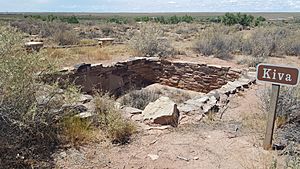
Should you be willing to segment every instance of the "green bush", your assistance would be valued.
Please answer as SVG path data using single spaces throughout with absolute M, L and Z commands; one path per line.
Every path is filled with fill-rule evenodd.
M 261 16 L 257 17 L 259 18 L 254 18 L 254 16 L 245 14 L 237 13 L 238 14 L 230 13 L 226 13 L 225 15 L 221 17 L 221 21 L 223 24 L 231 26 L 232 25 L 239 24 L 243 26 L 249 26 L 253 24 L 254 21 L 254 25 L 257 26 L 261 23 L 267 20 Z
M 109 17 L 107 20 L 108 23 L 125 24 L 129 23 L 128 22 L 128 19 L 125 17 L 113 16 L 115 17 Z
M 42 53 L 34 53 L 28 54 L 22 47 L 22 35 L 10 28 L 0 26 L 0 101 L 0 168 L 51 168 L 52 162 L 51 155 L 60 143 L 60 134 L 62 129 L 59 124 L 64 115 L 69 114 L 61 108 L 65 101 L 65 97 L 59 94 L 59 89 L 55 86 L 51 86 L 47 87 L 39 82 L 38 77 L 42 75 L 41 73 L 48 73 L 52 70 L 53 66 L 45 57 Z M 46 91 L 43 95 L 38 95 L 42 91 Z
M 172 15 L 174 16 L 163 17 L 165 16 L 153 17 L 153 19 L 152 20 L 149 16 L 137 17 L 134 19 L 136 22 L 146 22 L 153 21 L 157 23 L 166 24 L 177 24 L 182 22 L 191 23 L 195 20 L 195 18 L 191 16 L 187 15 L 181 16 Z
M 65 22 L 71 24 L 78 24 L 79 22 L 79 21 L 76 16 L 73 15 L 73 16 L 68 17 L 70 16 L 65 16 L 59 17 L 59 18 L 61 22 Z

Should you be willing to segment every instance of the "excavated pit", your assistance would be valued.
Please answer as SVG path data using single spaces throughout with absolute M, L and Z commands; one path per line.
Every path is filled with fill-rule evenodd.
M 113 94 L 119 96 L 127 92 L 128 90 L 139 89 L 155 83 L 172 87 L 204 93 L 208 93 L 213 90 L 221 87 L 231 81 L 238 79 L 241 75 L 240 71 L 232 69 L 229 67 L 211 65 L 186 62 L 174 62 L 166 60 L 161 60 L 157 58 L 133 58 L 126 61 L 119 62 L 108 65 L 98 64 L 80 64 L 71 69 L 62 70 L 60 74 L 49 76 L 47 81 L 54 81 L 58 80 L 62 84 L 65 82 L 72 82 L 82 87 L 82 92 L 91 93 L 96 90 L 104 92 L 108 92 Z

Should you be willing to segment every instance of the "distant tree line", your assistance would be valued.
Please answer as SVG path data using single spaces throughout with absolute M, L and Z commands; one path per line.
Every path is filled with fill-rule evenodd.
M 243 26 L 257 26 L 262 24 L 262 23 L 267 20 L 263 17 L 261 16 L 255 18 L 254 16 L 246 14 L 236 13 L 226 13 L 225 15 L 216 17 L 212 17 L 196 18 L 188 15 L 180 16 L 175 16 L 177 15 L 169 16 L 157 16 L 159 17 L 144 16 L 136 17 L 132 18 L 120 16 L 113 16 L 105 18 L 103 18 L 99 19 L 105 22 L 109 23 L 124 24 L 135 22 L 154 22 L 164 24 L 177 24 L 182 22 L 189 23 L 200 21 L 209 22 L 222 23 L 226 25 L 232 25 L 239 24 Z M 44 21 L 49 22 L 54 22 L 52 21 L 58 20 L 72 24 L 76 24 L 80 22 L 79 21 L 77 17 L 73 15 L 74 16 L 56 16 L 51 14 L 49 15 L 28 15 L 24 17 L 26 18 L 30 18 Z
M 74 16 L 57 16 L 50 14 L 52 15 L 26 15 L 23 17 L 33 19 L 40 20 L 48 22 L 52 22 L 56 20 L 60 20 L 60 21 L 72 24 L 76 24 L 80 22 L 79 21 L 76 16 L 72 15 Z
M 136 17 L 135 20 L 137 22 L 147 22 L 151 21 L 163 24 L 177 24 L 183 22 L 189 23 L 193 22 L 195 18 L 191 16 L 187 15 L 182 16 L 178 16 L 174 15 L 175 16 L 166 17 L 162 16 L 156 17 L 142 16 L 144 17 Z
M 224 23 L 222 24 L 230 26 L 232 25 L 239 24 L 243 26 L 249 26 L 253 25 L 254 26 L 258 26 L 262 24 L 262 23 L 266 21 L 266 20 L 264 17 L 260 16 L 256 18 L 254 16 L 245 14 L 237 13 L 225 13 L 225 15 L 216 17 L 211 19 L 210 21 L 213 22 Z

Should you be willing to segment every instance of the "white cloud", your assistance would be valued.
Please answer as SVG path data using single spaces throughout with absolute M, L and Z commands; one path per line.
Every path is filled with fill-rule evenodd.
M 177 4 L 177 2 L 173 1 L 169 1 L 168 4 Z

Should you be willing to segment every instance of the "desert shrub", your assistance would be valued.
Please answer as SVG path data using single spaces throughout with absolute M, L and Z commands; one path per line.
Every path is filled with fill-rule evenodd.
M 162 30 L 160 29 L 158 25 L 148 24 L 144 25 L 143 25 L 139 33 L 138 31 L 131 40 L 130 44 L 132 48 L 132 49 L 136 51 L 138 55 L 143 56 L 151 57 L 155 56 L 164 57 L 171 56 L 175 54 L 175 50 L 174 49 L 171 45 L 169 40 L 161 37 L 164 35 Z
M 108 26 L 103 26 L 101 29 L 101 30 L 104 35 L 105 36 L 109 36 L 113 34 L 114 34 L 114 29 L 113 31 L 112 27 Z
M 226 25 L 230 25 L 239 24 L 243 26 L 249 26 L 252 22 L 254 19 L 255 18 L 251 15 L 244 14 L 238 13 L 237 14 L 231 13 L 226 13 L 225 15 L 221 17 L 221 21 Z
M 243 49 L 248 48 L 246 49 L 250 49 L 249 51 L 245 51 L 245 53 L 249 53 L 254 56 L 269 56 L 275 53 L 276 46 L 276 42 L 273 35 L 274 35 L 273 33 L 267 30 L 263 29 L 259 29 L 252 33 L 250 38 L 249 39 L 250 43 L 247 43 L 243 44 Z M 246 47 L 246 44 L 250 45 L 250 47 Z M 244 51 L 245 50 L 241 51 L 244 52 Z
M 288 122 L 291 118 L 292 119 L 296 117 L 299 116 L 300 108 L 300 92 L 299 87 L 282 87 L 278 98 L 277 111 L 277 117 L 283 118 L 287 121 L 284 122 Z M 262 105 L 263 109 L 269 112 L 270 108 L 270 103 L 271 93 L 272 93 L 270 89 L 263 92 L 262 92 L 260 97 L 262 101 Z
M 150 21 L 150 17 L 148 16 L 143 16 L 139 17 L 136 17 L 133 19 L 137 22 L 146 22 Z
M 39 33 L 40 30 L 39 27 L 41 24 L 41 22 L 39 22 L 32 20 L 23 20 L 21 21 L 14 21 L 10 23 L 11 26 L 16 28 L 21 31 L 25 33 L 27 33 L 31 35 L 35 35 Z
M 74 116 L 69 116 L 71 117 L 65 117 L 62 121 L 62 127 L 63 129 L 62 134 L 67 142 L 67 143 L 72 145 L 74 146 L 78 146 L 85 143 L 89 142 L 95 139 L 93 135 L 93 131 L 94 129 L 91 121 L 87 119 L 82 119 L 78 117 Z
M 285 54 L 293 56 L 300 56 L 300 43 L 299 39 L 300 40 L 299 36 L 300 34 L 298 33 L 296 33 L 292 35 L 285 39 L 283 39 L 283 47 L 282 47 Z
M 124 96 L 123 97 L 121 100 L 121 104 L 124 105 L 134 107 L 143 110 L 149 103 L 154 101 L 158 99 L 159 97 L 159 96 L 155 91 L 145 90 L 135 90 Z
M 109 23 L 123 24 L 127 24 L 128 22 L 128 18 L 124 17 L 116 16 L 111 17 L 107 18 L 106 22 L 107 21 Z
M 79 39 L 76 34 L 76 33 L 70 30 L 69 30 L 60 29 L 56 31 L 53 36 L 54 41 L 60 45 L 74 45 L 79 44 Z
M 236 14 L 232 13 L 227 13 L 223 16 L 221 16 L 221 22 L 226 25 L 232 25 L 239 24 L 245 27 L 245 26 L 249 26 L 254 24 L 254 26 L 258 26 L 258 25 L 267 20 L 264 17 L 260 16 L 256 18 L 254 16 L 245 14 L 237 13 Z
M 263 24 L 263 22 L 267 21 L 265 20 L 267 19 L 261 16 L 260 16 L 254 19 L 254 26 L 259 26 Z
M 121 114 L 119 109 L 115 106 L 115 101 L 107 94 L 97 94 L 95 98 L 95 102 L 96 112 L 98 116 L 98 120 L 97 122 L 101 129 L 106 132 L 113 143 L 118 143 L 122 144 L 126 143 L 130 140 L 130 136 L 135 133 L 136 129 L 135 125 L 129 120 L 124 118 Z
M 58 22 L 46 22 L 35 20 L 31 20 L 27 19 L 25 20 L 19 21 L 15 21 L 9 24 L 11 25 L 11 26 L 16 28 L 22 32 L 32 35 L 39 35 L 43 38 L 52 37 L 57 41 L 59 42 L 60 40 L 59 36 L 66 32 L 69 34 L 60 39 L 66 39 L 66 37 L 67 36 L 71 36 L 72 33 L 72 37 L 76 37 L 76 36 L 75 32 L 72 31 L 70 25 L 69 27 L 66 23 Z M 67 39 L 71 39 L 69 38 L 67 38 Z
M 51 154 L 61 142 L 60 135 L 63 129 L 59 124 L 65 115 L 76 113 L 68 109 L 63 108 L 63 104 L 70 103 L 66 101 L 67 96 L 61 93 L 57 86 L 46 86 L 41 84 L 38 77 L 45 73 L 49 73 L 53 67 L 48 60 L 44 57 L 43 53 L 33 53 L 29 54 L 21 48 L 22 42 L 21 35 L 13 29 L 0 26 L 0 91 L 0 134 L 0 168 L 47 168 L 51 167 Z
M 199 40 L 196 43 L 194 48 L 197 52 L 201 53 L 205 56 L 208 56 L 213 55 L 218 58 L 224 59 L 228 59 L 232 58 L 231 53 L 231 45 L 232 41 L 230 37 L 230 35 L 228 35 L 218 30 L 219 29 L 212 28 L 211 30 L 207 30 L 201 33 L 200 36 Z
M 62 22 L 66 22 L 70 24 L 78 24 L 79 22 L 79 21 L 76 16 L 72 15 L 74 16 L 67 17 L 65 16 L 60 18 L 60 19 Z
M 230 54 L 240 53 L 246 55 L 251 55 L 254 59 L 248 59 L 248 61 L 255 62 L 257 63 L 265 59 L 270 56 L 291 55 L 297 56 L 300 55 L 300 45 L 298 41 L 300 33 L 295 29 L 288 28 L 282 27 L 264 27 L 258 28 L 246 34 L 242 34 L 242 32 L 238 32 L 228 26 L 219 28 L 213 27 L 202 32 L 200 34 L 199 40 L 196 42 L 195 49 L 197 52 L 201 53 L 206 56 L 215 55 L 215 57 L 224 58 L 230 57 Z

